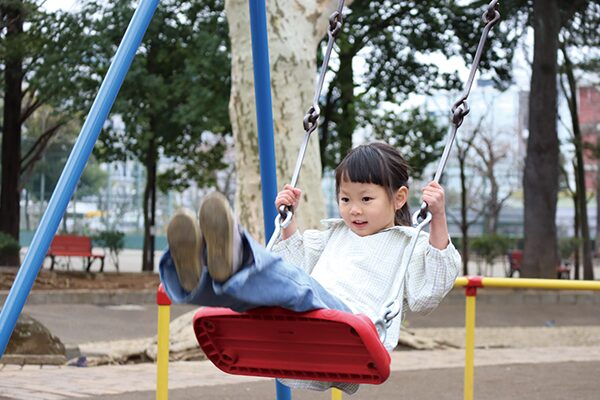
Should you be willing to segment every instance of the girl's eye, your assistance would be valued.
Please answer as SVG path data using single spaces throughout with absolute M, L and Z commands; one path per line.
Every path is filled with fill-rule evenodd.
M 363 197 L 362 200 L 363 202 L 367 202 L 369 201 L 373 199 L 370 197 Z
M 345 203 L 347 203 L 349 200 L 349 198 L 345 197 L 341 197 L 340 200 L 340 202 Z

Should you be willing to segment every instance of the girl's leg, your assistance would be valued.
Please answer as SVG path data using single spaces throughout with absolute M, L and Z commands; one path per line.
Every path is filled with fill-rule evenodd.
M 301 269 L 286 262 L 279 256 L 268 251 L 254 240 L 247 232 L 243 231 L 242 236 L 244 264 L 240 270 L 223 283 L 215 282 L 209 274 L 207 268 L 204 268 L 198 284 L 191 292 L 186 291 L 180 284 L 172 257 L 168 249 L 161 258 L 159 270 L 161 280 L 170 299 L 176 303 L 186 303 L 207 306 L 231 308 L 236 311 L 243 311 L 262 306 L 277 306 L 300 312 L 322 308 L 336 309 L 346 311 L 351 311 L 343 302 L 325 290 L 320 284 Z
M 279 256 L 266 250 L 263 246 L 258 243 L 244 230 L 242 240 L 246 254 L 244 266 L 224 283 L 213 282 L 212 287 L 216 295 L 224 295 L 238 300 L 242 304 L 257 306 L 277 306 L 300 312 L 323 308 L 351 311 L 344 303 L 325 289 L 314 279 L 303 270 L 286 262 Z

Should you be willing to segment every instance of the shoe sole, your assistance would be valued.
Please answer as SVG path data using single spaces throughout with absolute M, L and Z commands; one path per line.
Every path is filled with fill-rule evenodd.
M 219 282 L 223 282 L 231 277 L 233 269 L 233 235 L 234 223 L 232 212 L 225 198 L 219 194 L 215 193 L 206 197 L 201 206 L 199 214 L 199 220 L 203 233 L 206 244 L 206 252 L 208 272 L 215 281 Z
M 198 285 L 200 278 L 202 266 L 201 261 L 202 260 L 201 233 L 195 218 L 184 213 L 177 213 L 171 220 L 167 228 L 167 239 L 172 259 L 173 259 L 180 284 L 186 290 L 190 292 Z

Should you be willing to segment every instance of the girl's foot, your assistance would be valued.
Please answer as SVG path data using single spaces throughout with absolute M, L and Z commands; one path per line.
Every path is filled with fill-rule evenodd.
M 241 235 L 233 213 L 225 196 L 218 192 L 213 192 L 205 197 L 200 207 L 199 214 L 199 223 L 204 234 L 204 238 L 206 245 L 206 264 L 210 275 L 215 282 L 223 282 L 230 278 L 241 266 L 243 251 Z
M 202 241 L 202 234 L 195 215 L 189 210 L 183 209 L 176 212 L 169 223 L 167 230 L 167 239 L 171 255 L 174 262 L 176 271 L 180 284 L 186 291 L 190 292 L 198 286 L 202 270 L 202 254 L 203 250 Z

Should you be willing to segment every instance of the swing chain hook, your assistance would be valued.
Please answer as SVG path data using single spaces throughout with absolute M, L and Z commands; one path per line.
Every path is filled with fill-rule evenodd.
M 487 10 L 484 13 L 482 17 L 485 24 L 494 24 L 498 21 L 500 17 L 498 0 L 493 0 L 488 6 Z
M 283 229 L 287 228 L 290 224 L 293 216 L 293 211 L 287 206 L 283 205 L 279 208 L 278 212 L 279 212 L 276 218 L 276 224 L 277 224 Z
M 470 111 L 466 98 L 462 98 L 455 102 L 451 110 L 452 112 L 452 122 L 457 128 L 461 126 L 463 122 L 464 118 Z
M 336 11 L 331 14 L 331 15 L 329 19 L 329 35 L 333 37 L 333 38 L 337 38 L 340 32 L 341 32 L 343 21 L 343 15 L 340 11 Z
M 309 109 L 306 114 L 303 120 L 303 124 L 305 132 L 308 134 L 312 133 L 318 126 L 318 120 L 320 116 L 320 110 L 318 105 L 313 104 Z

